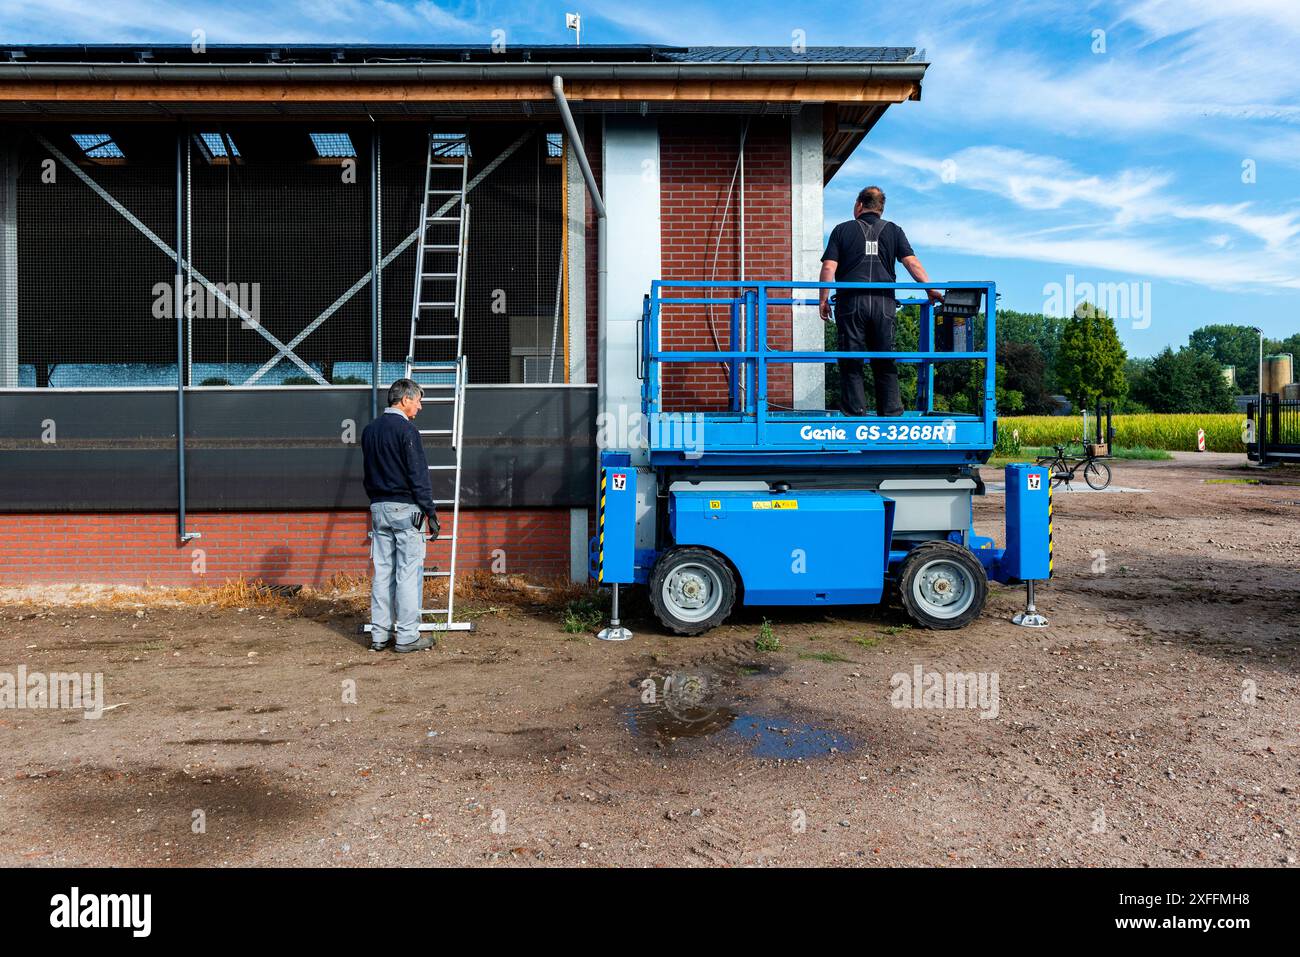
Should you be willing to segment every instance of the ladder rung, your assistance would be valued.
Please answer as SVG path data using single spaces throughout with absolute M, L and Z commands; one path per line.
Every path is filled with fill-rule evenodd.
M 455 505 L 455 500 L 453 499 L 434 499 L 434 505 Z
M 459 223 L 463 221 L 460 216 L 431 216 L 425 218 L 425 223 L 440 222 L 454 222 Z
M 450 273 L 431 273 L 427 272 L 421 274 L 421 279 L 448 278 L 446 279 L 455 278 L 460 274 L 454 272 Z
M 427 250 L 430 249 L 460 249 L 460 244 L 424 244 L 423 248 Z
M 458 337 L 454 334 L 418 334 L 413 337 L 418 340 L 440 340 L 457 339 Z
M 429 578 L 444 577 L 451 577 L 450 571 L 426 570 L 423 573 L 423 577 Z
M 420 435 L 449 435 L 454 434 L 454 430 L 448 429 L 432 429 L 430 430 L 418 430 Z
M 437 464 L 433 465 L 429 465 L 428 468 L 431 471 L 437 471 L 456 470 L 457 466 L 453 464 Z
M 447 371 L 453 371 L 457 368 L 456 364 L 452 362 L 417 365 L 412 361 L 411 366 L 413 370 L 417 369 L 427 371 L 436 371 L 440 370 Z
M 448 189 L 438 190 L 429 190 L 426 192 L 430 195 L 461 195 L 461 190 L 457 189 Z
M 419 308 L 429 308 L 433 307 L 444 308 L 453 308 L 458 304 L 453 301 L 428 301 L 418 303 Z
M 433 609 L 421 609 L 421 615 L 448 614 L 450 610 L 447 608 L 437 608 Z

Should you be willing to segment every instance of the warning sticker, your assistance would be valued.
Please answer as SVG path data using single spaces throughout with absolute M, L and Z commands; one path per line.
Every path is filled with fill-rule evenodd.
M 612 473 L 612 487 L 613 491 L 626 491 L 627 477 L 626 473 L 616 473 Z
M 1031 472 L 1027 474 L 1027 491 L 1037 491 L 1041 489 L 1041 473 L 1035 472 Z
M 709 500 L 709 508 L 712 510 L 717 510 L 721 508 L 721 500 Z
M 753 509 L 768 510 L 798 510 L 798 500 L 756 500 L 751 503 Z

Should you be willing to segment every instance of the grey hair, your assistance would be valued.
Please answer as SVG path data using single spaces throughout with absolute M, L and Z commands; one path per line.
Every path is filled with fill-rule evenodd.
M 405 399 L 423 396 L 423 388 L 410 378 L 402 378 L 393 382 L 388 391 L 388 405 L 393 406 Z

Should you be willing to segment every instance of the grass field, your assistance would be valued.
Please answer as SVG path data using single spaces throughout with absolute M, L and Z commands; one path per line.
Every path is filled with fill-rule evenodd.
M 986 464 L 991 468 L 1000 468 L 1013 462 L 1033 462 L 1038 458 L 1053 455 L 1054 449 L 1047 446 L 1023 446 L 1019 454 L 1013 455 L 994 454 Z M 1160 461 L 1173 459 L 1171 453 L 1165 450 L 1141 446 L 1126 448 L 1115 446 L 1110 451 L 1110 459 L 1150 461 Z M 1067 455 L 1077 456 L 1083 454 L 1078 444 L 1067 450 Z
M 1114 416 L 1113 422 L 1116 432 L 1115 446 L 1128 449 L 1142 448 L 1170 451 L 1196 451 L 1198 429 L 1205 429 L 1207 450 L 1218 452 L 1245 452 L 1241 437 L 1245 416 L 1236 414 L 1138 414 Z M 1050 446 L 1078 439 L 1082 429 L 1081 418 L 1076 416 L 1012 416 L 999 418 L 998 429 L 1003 434 L 1018 431 L 1022 448 Z

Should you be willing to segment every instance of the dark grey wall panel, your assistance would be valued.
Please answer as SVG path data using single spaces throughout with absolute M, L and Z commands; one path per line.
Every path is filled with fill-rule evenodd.
M 269 509 L 365 507 L 360 448 L 344 439 L 358 438 L 369 418 L 370 394 L 364 389 L 203 390 L 186 393 L 188 505 L 190 509 Z M 175 509 L 176 503 L 175 406 L 174 392 L 0 392 L 0 511 Z M 467 394 L 461 502 L 468 507 L 586 507 L 594 504 L 595 390 L 578 388 L 472 388 Z M 447 427 L 450 406 L 430 404 L 416 422 L 425 428 Z M 432 437 L 426 444 L 431 462 L 453 461 Z M 449 488 L 439 488 L 435 471 L 435 497 L 449 497 Z M 41 441 L 52 421 L 56 442 Z

